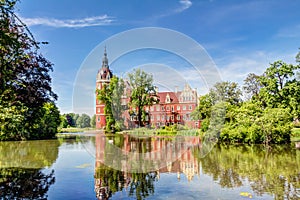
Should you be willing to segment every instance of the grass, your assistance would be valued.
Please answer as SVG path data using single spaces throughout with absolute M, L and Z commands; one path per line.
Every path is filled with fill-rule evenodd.
M 186 136 L 194 136 L 199 135 L 199 130 L 195 129 L 184 129 L 178 130 L 171 128 L 167 128 L 161 129 L 163 128 L 157 129 L 151 129 L 143 127 L 144 128 L 138 128 L 121 132 L 119 133 L 128 133 L 133 135 L 146 136 L 155 136 L 159 135 L 168 136 L 179 136 L 177 135 Z
M 59 133 L 58 132 L 55 136 L 58 138 L 69 139 L 76 139 L 77 135 L 73 134 Z
M 296 142 L 296 141 L 300 141 L 300 128 L 293 128 L 292 130 L 292 134 L 291 141 Z
M 95 128 L 80 128 L 74 127 L 70 127 L 68 128 L 60 128 L 58 129 L 58 133 L 75 133 L 84 132 L 88 131 L 95 130 Z

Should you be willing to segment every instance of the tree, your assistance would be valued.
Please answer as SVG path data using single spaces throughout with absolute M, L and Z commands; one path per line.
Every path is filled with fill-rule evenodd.
M 60 113 L 58 109 L 54 103 L 50 102 L 44 104 L 42 111 L 43 112 L 42 117 L 39 122 L 38 125 L 38 131 L 35 135 L 34 132 L 31 137 L 31 138 L 36 139 L 40 139 L 53 138 L 57 132 L 57 129 L 61 122 L 60 115 Z
M 57 99 L 57 95 L 52 91 L 51 84 L 51 79 L 49 72 L 53 70 L 52 65 L 48 60 L 38 53 L 39 43 L 35 41 L 31 33 L 24 23 L 14 14 L 14 7 L 16 3 L 16 0 L 4 0 L 0 2 L 1 15 L 0 13 L 0 44 L 1 42 L 0 53 L 0 105 L 9 109 L 7 110 L 0 110 L 3 115 L 10 110 L 21 110 L 17 112 L 15 117 L 19 119 L 22 118 L 22 130 L 17 130 L 15 129 L 20 121 L 12 121 L 13 124 L 6 124 L 6 126 L 1 128 L 2 135 L 5 134 L 7 139 L 10 137 L 14 139 L 31 139 L 32 137 L 36 138 L 36 135 L 39 131 L 39 124 L 43 117 L 44 112 L 43 111 L 45 103 L 53 102 Z M 14 126 L 14 137 L 10 131 L 12 126 Z M 10 117 L 14 118 L 14 113 L 10 112 L 12 116 Z
M 136 69 L 131 73 L 128 74 L 129 81 L 131 88 L 131 96 L 130 100 L 129 105 L 131 108 L 136 109 L 137 113 L 138 124 L 139 126 L 143 126 L 143 122 L 145 122 L 145 110 L 145 106 L 150 106 L 154 104 L 159 102 L 154 85 L 153 84 L 153 79 L 152 75 L 148 74 L 140 69 Z
M 96 115 L 94 114 L 91 119 L 91 120 L 90 124 L 92 128 L 95 128 L 96 126 Z
M 195 120 L 203 120 L 210 117 L 211 115 L 211 108 L 213 104 L 212 103 L 212 99 L 210 95 L 208 94 L 204 95 L 199 98 L 199 103 L 195 110 L 192 112 L 191 117 Z
M 87 114 L 82 114 L 82 115 L 78 117 L 76 124 L 77 124 L 77 127 L 82 128 L 90 127 L 91 126 L 90 123 L 91 119 L 90 118 Z
M 244 81 L 244 84 L 243 89 L 248 96 L 248 99 L 254 98 L 258 97 L 260 90 L 262 86 L 259 79 L 261 77 L 253 73 L 250 73 L 250 75 L 249 73 Z
M 61 115 L 60 117 L 61 123 L 60 124 L 60 128 L 67 128 L 68 124 L 68 122 L 65 115 Z
M 260 77 L 260 81 L 263 86 L 259 94 L 260 95 L 260 99 L 266 107 L 279 108 L 288 108 L 295 118 L 299 118 L 299 114 L 300 90 L 300 82 L 296 79 L 295 74 L 296 76 L 296 71 L 300 69 L 300 66 L 298 65 L 287 64 L 282 61 L 277 61 L 269 65 L 271 66 L 266 69 L 265 73 Z
M 232 105 L 236 105 L 240 103 L 241 101 L 241 95 L 242 93 L 240 89 L 239 88 L 238 84 L 234 82 L 230 82 L 226 81 L 227 82 L 219 82 L 215 84 L 213 88 L 211 88 L 209 94 L 211 97 L 213 101 L 213 105 L 214 104 L 219 101 L 224 101 L 229 103 Z
M 66 114 L 66 117 L 65 115 L 68 125 L 66 126 L 75 126 L 75 121 L 72 116 L 75 116 L 71 114 L 73 113 L 68 113 L 70 114 Z
M 296 55 L 296 62 L 300 64 L 300 51 Z M 299 51 L 300 49 L 299 47 Z
M 97 90 L 98 95 L 97 98 L 105 104 L 104 111 L 105 116 L 106 114 L 106 124 L 105 131 L 107 132 L 111 132 L 116 130 L 118 131 L 122 129 L 123 121 L 122 115 L 124 111 L 121 104 L 121 96 L 123 95 L 124 89 L 124 81 L 115 76 L 114 75 L 111 79 L 109 84 L 104 84 L 101 90 Z
M 124 128 L 124 120 L 123 116 L 122 116 L 125 109 L 124 108 L 121 101 L 121 98 L 124 93 L 125 83 L 124 85 L 124 80 L 115 76 L 111 79 L 110 84 L 110 89 L 112 90 L 111 99 L 112 113 L 115 120 L 115 124 L 114 125 L 116 130 L 118 131 Z

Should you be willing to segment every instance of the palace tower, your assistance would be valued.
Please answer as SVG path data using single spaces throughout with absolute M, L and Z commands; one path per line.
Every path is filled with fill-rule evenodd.
M 98 71 L 96 79 L 96 88 L 98 89 L 102 89 L 105 84 L 109 84 L 111 79 L 113 75 L 111 70 L 109 68 L 107 55 L 106 51 L 106 47 L 104 50 L 104 54 L 102 60 L 102 66 Z M 105 104 L 101 102 L 101 101 L 97 99 L 97 91 L 96 94 L 96 128 L 101 128 L 105 127 L 106 121 L 106 117 L 104 113 L 104 110 Z

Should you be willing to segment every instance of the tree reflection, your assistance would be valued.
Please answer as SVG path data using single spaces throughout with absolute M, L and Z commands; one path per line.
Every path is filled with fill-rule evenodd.
M 237 145 L 222 145 L 218 144 L 206 157 L 201 159 L 203 173 L 211 175 L 215 181 L 216 181 L 223 187 L 231 188 L 240 186 L 243 184 L 243 180 L 249 180 L 252 189 L 257 195 L 268 194 L 273 195 L 277 199 L 299 199 L 300 195 L 299 193 L 300 185 L 300 155 L 299 150 L 297 150 L 290 145 L 273 146 L 271 149 L 266 149 L 262 146 L 257 145 L 253 146 Z M 195 150 L 194 153 L 197 156 L 199 150 Z
M 95 177 L 95 189 L 96 195 L 98 199 L 107 199 L 115 193 L 124 189 L 129 190 L 128 195 L 133 197 L 137 199 L 143 199 L 154 193 L 154 183 L 157 179 L 157 172 L 141 173 L 128 173 L 124 172 L 108 167 L 104 165 L 100 165 L 96 170 Z
M 54 170 L 50 172 L 45 172 L 43 168 L 51 166 L 56 161 L 58 154 L 58 149 L 60 144 L 58 140 L 39 140 L 35 141 L 27 141 L 5 142 L 0 142 L 0 150 L 1 154 L 0 159 L 0 199 L 47 199 L 47 193 L 51 185 L 55 183 Z
M 47 199 L 47 192 L 49 189 L 50 185 L 54 184 L 55 180 L 54 173 L 54 169 L 48 174 L 43 173 L 41 170 L 37 169 L 15 168 L 4 168 L 0 170 L 0 199 Z

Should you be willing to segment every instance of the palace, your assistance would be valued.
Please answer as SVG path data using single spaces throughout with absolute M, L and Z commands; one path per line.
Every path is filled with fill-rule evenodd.
M 145 108 L 147 114 L 146 121 L 145 125 L 153 127 L 161 127 L 159 126 L 178 124 L 185 125 L 191 128 L 199 128 L 200 122 L 191 119 L 191 115 L 192 111 L 196 108 L 198 99 L 197 93 L 196 89 L 193 89 L 186 83 L 182 91 L 178 91 L 176 87 L 174 92 L 156 92 L 159 99 L 159 103 Z M 102 89 L 104 84 L 108 84 L 113 75 L 113 74 L 109 67 L 106 49 L 105 48 L 104 55 L 102 61 L 102 67 L 98 71 L 96 81 L 96 89 Z M 96 128 L 102 128 L 105 126 L 106 122 L 104 111 L 105 104 L 100 101 L 96 98 Z M 131 128 L 136 126 L 137 118 L 135 115 L 130 115 L 129 110 L 125 110 L 122 116 L 124 117 L 124 124 L 126 128 Z M 130 99 L 130 95 L 131 91 L 130 86 L 128 81 L 125 81 L 125 88 L 124 93 L 121 98 L 121 102 L 123 106 L 127 106 Z

